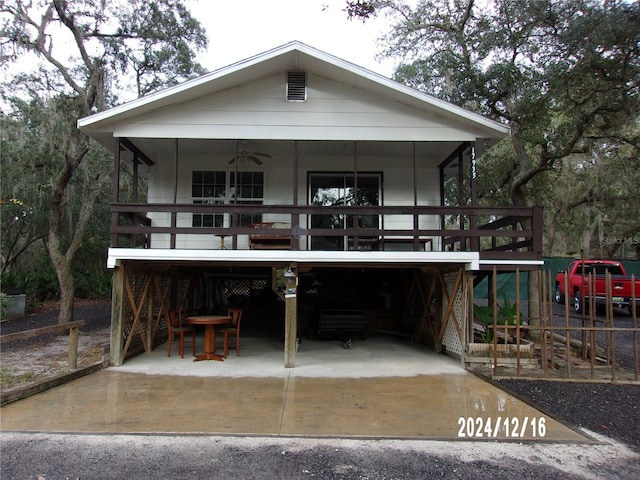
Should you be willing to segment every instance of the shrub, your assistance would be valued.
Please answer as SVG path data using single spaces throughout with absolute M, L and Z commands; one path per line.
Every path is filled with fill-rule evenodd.
M 518 311 L 516 302 L 512 304 L 506 297 L 503 297 L 503 304 L 498 306 L 497 313 L 496 324 L 503 326 L 516 326 L 519 317 L 519 322 L 522 326 L 524 317 L 522 313 Z M 494 321 L 494 310 L 492 305 L 484 306 L 474 304 L 474 318 L 484 326 L 485 332 L 483 337 L 485 343 L 489 343 L 493 342 L 493 337 L 494 333 L 492 328 Z

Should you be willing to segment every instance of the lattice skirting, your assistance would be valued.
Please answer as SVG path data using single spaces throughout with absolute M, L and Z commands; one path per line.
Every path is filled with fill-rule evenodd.
M 443 273 L 443 287 L 447 292 L 443 291 L 442 314 L 442 321 L 447 323 L 446 324 L 441 343 L 446 348 L 446 352 L 461 358 L 464 351 L 466 324 L 466 320 L 468 312 L 467 291 L 464 269 L 457 271 L 452 271 Z

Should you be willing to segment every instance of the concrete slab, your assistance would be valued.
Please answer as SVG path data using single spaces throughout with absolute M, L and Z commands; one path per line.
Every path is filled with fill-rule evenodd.
M 398 338 L 373 336 L 365 341 L 354 342 L 352 349 L 343 349 L 340 342 L 304 342 L 298 355 L 296 369 L 284 369 L 282 342 L 255 336 L 244 338 L 240 358 L 233 353 L 223 362 L 192 362 L 191 358 L 167 357 L 164 346 L 126 362 L 122 367 L 106 369 L 2 408 L 0 428 L 5 431 L 101 433 L 221 434 L 248 435 L 373 438 L 465 439 L 490 440 L 589 442 L 589 438 L 551 418 L 492 385 L 463 370 L 457 360 L 431 352 L 426 347 L 408 343 Z

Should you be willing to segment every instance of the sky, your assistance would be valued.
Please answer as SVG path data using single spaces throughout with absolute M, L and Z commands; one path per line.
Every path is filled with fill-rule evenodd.
M 209 71 L 223 67 L 295 40 L 388 77 L 392 75 L 395 63 L 389 60 L 380 62 L 375 58 L 379 51 L 377 40 L 386 29 L 385 18 L 370 19 L 365 23 L 359 20 L 348 20 L 345 10 L 346 0 L 185 0 L 186 5 L 207 31 L 209 38 L 208 52 L 199 56 L 200 63 Z
M 296 40 L 322 51 L 387 77 L 391 77 L 395 69 L 396 62 L 388 59 L 381 61 L 375 59 L 380 50 L 377 40 L 388 29 L 385 17 L 369 19 L 365 24 L 359 20 L 349 20 L 345 11 L 346 0 L 183 0 L 186 6 L 205 29 L 209 38 L 208 50 L 199 54 L 198 60 L 206 71 L 213 71 Z M 35 69 L 38 63 L 33 56 L 25 55 L 19 61 L 4 65 L 3 75 L 14 75 Z M 65 48 L 67 32 L 63 31 L 62 36 L 56 37 L 55 47 Z M 125 94 L 120 100 L 129 100 Z

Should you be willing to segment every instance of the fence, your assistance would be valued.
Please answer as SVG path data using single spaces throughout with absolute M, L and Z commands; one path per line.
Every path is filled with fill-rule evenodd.
M 0 343 L 4 343 L 52 334 L 56 334 L 69 329 L 69 343 L 68 366 L 69 370 L 73 370 L 77 369 L 77 360 L 78 344 L 79 328 L 85 324 L 84 320 L 77 321 L 54 325 L 31 330 L 24 331 L 0 336 Z
M 597 306 L 595 295 L 591 296 L 579 313 L 572 309 L 572 295 L 565 295 L 564 302 L 560 305 L 555 298 L 556 281 L 554 272 L 544 271 L 539 272 L 537 294 L 538 316 L 526 317 L 521 309 L 524 304 L 520 299 L 520 272 L 516 272 L 516 299 L 512 305 L 509 300 L 499 302 L 496 285 L 496 271 L 492 277 L 493 286 L 487 307 L 477 307 L 474 316 L 474 334 L 486 345 L 470 344 L 465 360 L 468 365 L 490 374 L 494 378 L 523 378 L 574 381 L 625 383 L 639 383 L 640 367 L 638 313 L 638 294 L 636 290 L 635 275 L 631 277 L 631 297 L 626 310 L 619 309 L 620 299 L 614 298 L 612 277 L 607 273 L 605 280 L 606 287 L 605 298 L 599 300 Z M 594 292 L 595 276 L 587 275 L 584 280 Z
M 3 335 L 0 336 L 0 343 L 5 343 L 39 337 L 44 335 L 57 334 L 69 330 L 68 372 L 31 383 L 23 387 L 0 391 L 0 406 L 14 402 L 56 386 L 96 371 L 105 366 L 104 362 L 98 363 L 84 367 L 78 368 L 78 342 L 79 328 L 85 324 L 85 320 L 80 320 L 62 324 L 58 324 L 41 328 Z M 108 344 L 104 349 L 108 355 Z

